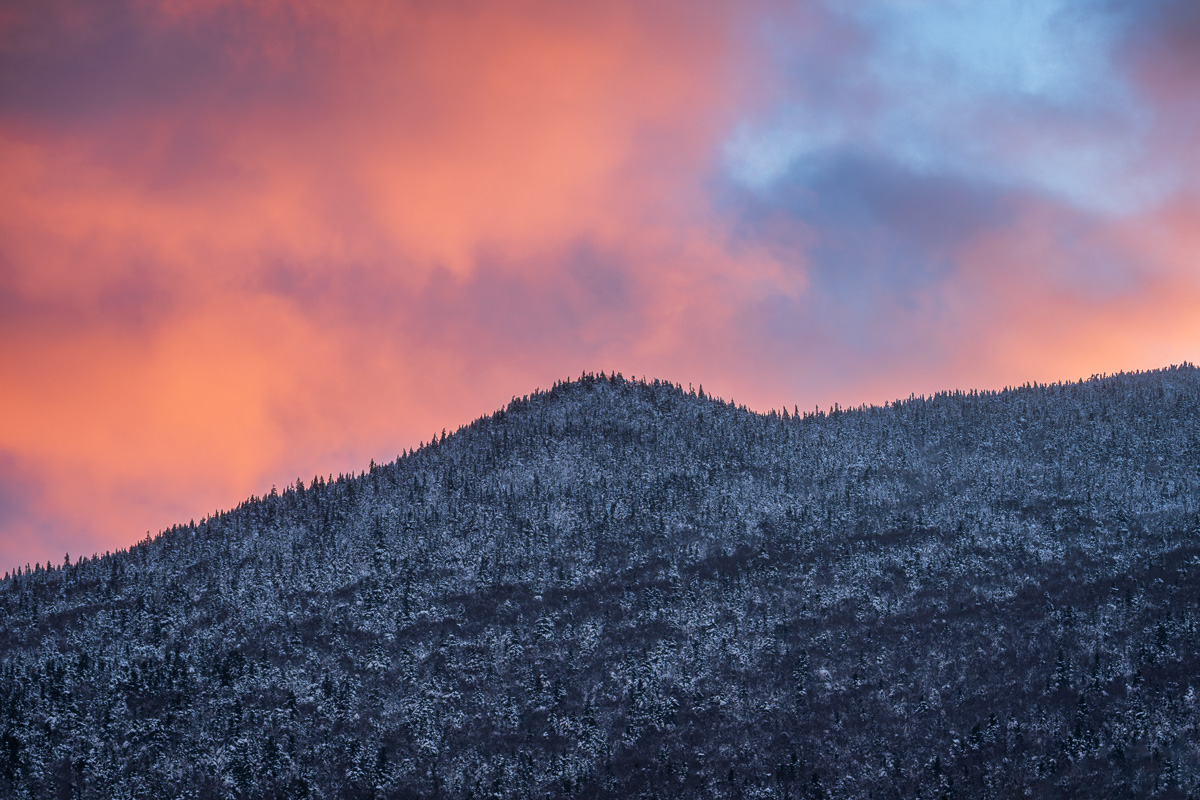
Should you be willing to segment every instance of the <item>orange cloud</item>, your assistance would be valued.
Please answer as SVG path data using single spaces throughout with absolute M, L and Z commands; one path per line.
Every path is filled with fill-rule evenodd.
M 47 98 L 0 117 L 0 290 L 15 313 L 0 322 L 4 338 L 0 449 L 41 479 L 20 513 L 89 534 L 95 546 L 114 547 L 185 516 L 196 516 L 300 475 L 358 467 L 501 405 L 512 394 L 612 359 L 667 358 L 688 331 L 718 320 L 741 280 L 712 284 L 735 263 L 753 275 L 751 295 L 796 282 L 751 246 L 732 258 L 725 247 L 730 230 L 714 216 L 700 187 L 739 90 L 728 9 L 690 4 L 357 4 L 164 2 L 103 16 L 68 2 L 19 25 L 74 42 L 79 75 L 64 89 L 55 73 L 41 76 Z M 37 542 L 10 541 L 4 560 L 44 557 Z M 592 257 L 606 261 L 562 273 L 554 260 Z M 75 100 L 90 81 L 106 105 Z M 118 44 L 134 62 L 97 58 Z M 630 317 L 635 294 L 654 311 Z M 154 85 L 156 71 L 167 75 L 173 92 Z
M 877 153 L 823 153 L 821 137 L 777 142 L 779 197 L 726 198 L 725 142 L 746 119 L 809 120 L 801 106 L 824 103 L 825 72 L 863 63 L 875 36 L 821 6 L 660 2 L 565 3 L 537 0 L 491 3 L 132 0 L 115 3 L 50 0 L 0 12 L 0 504 L 0 566 L 129 544 L 152 530 L 223 508 L 300 476 L 360 469 L 557 379 L 599 368 L 699 384 L 752 406 L 855 404 L 956 386 L 994 387 L 1195 358 L 1196 207 L 1181 199 L 1125 218 L 1100 218 L 962 174 L 931 176 Z M 865 132 L 892 96 L 856 75 L 843 128 Z M 795 64 L 816 70 L 800 91 L 772 53 L 793 40 L 809 48 Z M 828 184 L 812 183 L 787 159 L 830 160 Z M 1015 129 L 1059 130 L 1023 117 Z

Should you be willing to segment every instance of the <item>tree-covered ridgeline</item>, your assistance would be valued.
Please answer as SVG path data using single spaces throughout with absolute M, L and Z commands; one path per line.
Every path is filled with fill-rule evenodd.
M 127 551 L 19 571 L 0 584 L 0 798 L 269 797 L 378 798 L 639 797 L 1189 797 L 1200 793 L 1200 369 L 1183 367 L 993 392 L 950 393 L 846 411 L 757 413 L 671 384 L 594 374 L 535 393 L 395 461 L 355 476 L 312 480 L 148 539 Z

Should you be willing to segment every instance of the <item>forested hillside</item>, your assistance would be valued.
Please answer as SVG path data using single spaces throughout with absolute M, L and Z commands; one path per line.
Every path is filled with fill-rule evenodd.
M 669 384 L 589 375 L 515 401 L 506 409 L 365 474 L 301 483 L 194 524 L 180 525 L 121 553 L 21 571 L 0 585 L 0 798 L 269 797 L 374 798 L 686 798 L 1195 797 L 1200 791 L 1200 369 L 1185 367 L 989 393 L 952 393 L 848 411 L 758 414 Z

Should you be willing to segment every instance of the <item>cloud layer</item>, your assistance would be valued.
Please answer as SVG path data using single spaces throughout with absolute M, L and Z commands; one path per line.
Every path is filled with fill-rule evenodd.
M 0 475 L 0 567 L 110 549 L 301 477 L 360 469 L 554 380 L 601 368 L 695 383 L 754 407 L 873 402 L 949 387 L 992 387 L 1193 360 L 1200 341 L 1200 200 L 1196 166 L 1200 19 L 1185 1 L 1126 5 L 1080 0 L 1041 4 L 941 2 L 699 4 L 678 2 L 346 3 L 137 0 L 101 4 L 56 0 L 10 6 L 0 13 Z

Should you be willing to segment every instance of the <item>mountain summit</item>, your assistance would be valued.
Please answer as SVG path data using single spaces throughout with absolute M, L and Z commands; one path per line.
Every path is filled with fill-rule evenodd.
M 1194 796 L 1200 791 L 1200 649 L 1200 370 L 1187 366 L 998 392 L 949 393 L 849 411 L 757 414 L 667 383 L 588 375 L 520 400 L 388 465 L 253 498 L 234 510 L 169 530 L 124 552 L 16 573 L 0 585 L 0 798 L 224 797 L 467 798 Z

